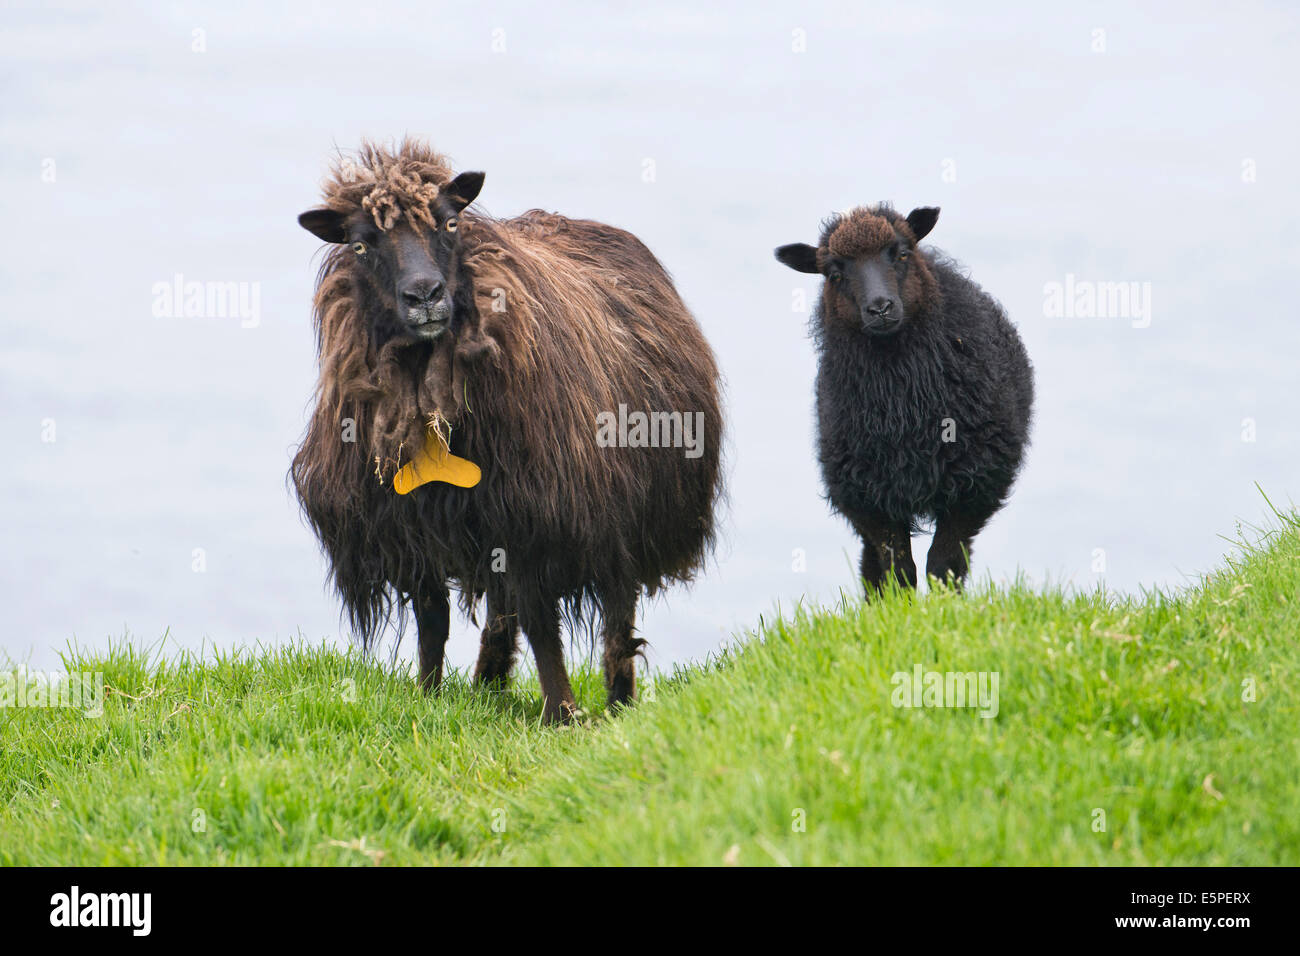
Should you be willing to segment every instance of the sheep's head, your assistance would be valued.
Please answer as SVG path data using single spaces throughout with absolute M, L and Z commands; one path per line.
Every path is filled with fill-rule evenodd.
M 453 177 L 444 158 L 421 144 L 407 142 L 396 153 L 372 146 L 364 147 L 357 161 L 345 160 L 337 164 L 325 187 L 326 206 L 301 213 L 298 223 L 319 238 L 340 248 L 334 255 L 349 258 L 348 268 L 367 300 L 374 342 L 381 346 L 394 339 L 430 342 L 458 332 L 458 320 L 466 312 L 455 305 L 472 301 L 473 291 L 462 277 L 459 215 L 478 195 L 485 177 L 482 172 L 464 172 Z
M 920 308 L 932 292 L 933 280 L 923 256 L 917 253 L 917 243 L 931 231 L 940 213 L 937 207 L 916 208 L 904 218 L 886 204 L 869 208 L 861 207 L 826 221 L 817 247 L 804 243 L 785 245 L 774 251 L 777 259 L 796 271 L 826 276 L 822 297 L 825 321 L 861 329 L 865 334 L 882 336 L 897 333 Z

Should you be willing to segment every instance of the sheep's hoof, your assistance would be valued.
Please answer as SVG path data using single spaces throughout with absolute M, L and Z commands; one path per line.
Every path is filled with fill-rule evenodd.
M 548 700 L 544 707 L 542 718 L 544 724 L 552 726 L 569 726 L 585 715 L 572 701 L 560 701 L 558 706 L 552 707 Z
M 932 591 L 937 589 L 950 590 L 960 594 L 964 589 L 964 578 L 952 570 L 937 574 L 931 571 L 927 573 L 930 588 Z

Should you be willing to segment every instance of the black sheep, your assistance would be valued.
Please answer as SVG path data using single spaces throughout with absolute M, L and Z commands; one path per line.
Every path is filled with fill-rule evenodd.
M 870 594 L 881 590 L 891 567 L 901 587 L 915 588 L 916 571 L 909 540 L 925 521 L 934 520 L 936 533 L 927 559 L 927 575 L 960 584 L 967 575 L 971 541 L 1006 500 L 1027 446 L 1033 396 L 1032 369 L 1023 344 L 999 304 L 940 254 L 916 247 L 937 222 L 938 208 L 920 207 L 904 217 L 884 204 L 835 216 L 825 222 L 818 245 L 792 244 L 776 249 L 776 258 L 794 270 L 826 277 L 811 327 L 820 358 L 816 389 L 820 464 L 830 503 L 847 518 L 864 541 L 861 570 Z

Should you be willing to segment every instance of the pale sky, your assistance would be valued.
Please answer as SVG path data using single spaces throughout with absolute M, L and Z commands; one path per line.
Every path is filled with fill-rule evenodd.
M 831 211 L 878 200 L 943 207 L 929 242 L 960 260 L 1018 324 L 1037 371 L 1034 441 L 1016 493 L 975 544 L 974 575 L 1122 589 L 1183 585 L 1218 563 L 1239 523 L 1264 518 L 1257 481 L 1277 504 L 1297 495 L 1296 359 L 1300 328 L 1292 295 L 1300 257 L 1294 93 L 1300 83 L 1300 14 L 1286 4 L 1053 7 L 747 3 L 722 11 L 691 3 L 609 13 L 578 5 L 326 4 L 181 3 L 167 6 L 6 4 L 0 36 L 0 173 L 9 221 L 0 258 L 0 433 L 6 453 L 0 477 L 0 655 L 49 669 L 68 642 L 97 647 L 124 633 L 149 644 L 169 629 L 173 648 L 341 639 L 337 601 L 325 590 L 323 563 L 284 482 L 304 425 L 316 373 L 309 310 L 319 242 L 298 227 L 332 152 L 371 137 L 425 136 L 463 168 L 488 172 L 481 205 L 496 216 L 542 207 L 631 229 L 662 259 L 716 350 L 726 380 L 728 500 L 717 554 L 697 586 L 653 603 L 641 624 L 656 668 L 702 657 L 763 616 L 854 588 L 858 541 L 822 499 L 811 430 L 814 358 L 800 305 L 818 286 L 772 260 L 775 245 L 812 240 Z M 256 288 L 259 321 L 156 316 L 154 287 L 176 277 Z M 1137 282 L 1150 319 L 1060 317 L 1046 305 L 1051 284 Z M 472 667 L 477 634 L 458 621 L 448 656 L 455 667 Z

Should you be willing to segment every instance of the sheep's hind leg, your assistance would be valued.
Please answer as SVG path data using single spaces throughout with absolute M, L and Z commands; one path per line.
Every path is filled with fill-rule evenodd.
M 437 690 L 442 679 L 446 643 L 449 635 L 450 617 L 450 608 L 447 588 L 442 588 L 418 592 L 413 599 L 417 623 L 420 672 L 419 686 L 427 693 Z
M 639 593 L 638 589 L 615 597 L 607 597 L 602 601 L 603 623 L 603 659 L 608 708 L 612 711 L 634 699 L 636 681 L 635 658 L 646 642 L 635 636 L 636 605 Z
M 546 723 L 567 722 L 573 715 L 576 708 L 564 661 L 558 602 L 552 600 L 539 603 L 527 602 L 520 606 L 520 622 L 534 653 L 544 702 L 543 719 Z
M 955 511 L 938 517 L 933 541 L 927 557 L 927 577 L 946 583 L 960 590 L 968 573 L 972 541 L 992 515 L 993 510 L 974 509 L 963 511 Z
M 504 687 L 515 662 L 519 625 L 517 616 L 509 606 L 493 600 L 489 597 L 487 605 L 487 620 L 482 631 L 480 649 L 474 673 L 474 681 L 477 685 Z

